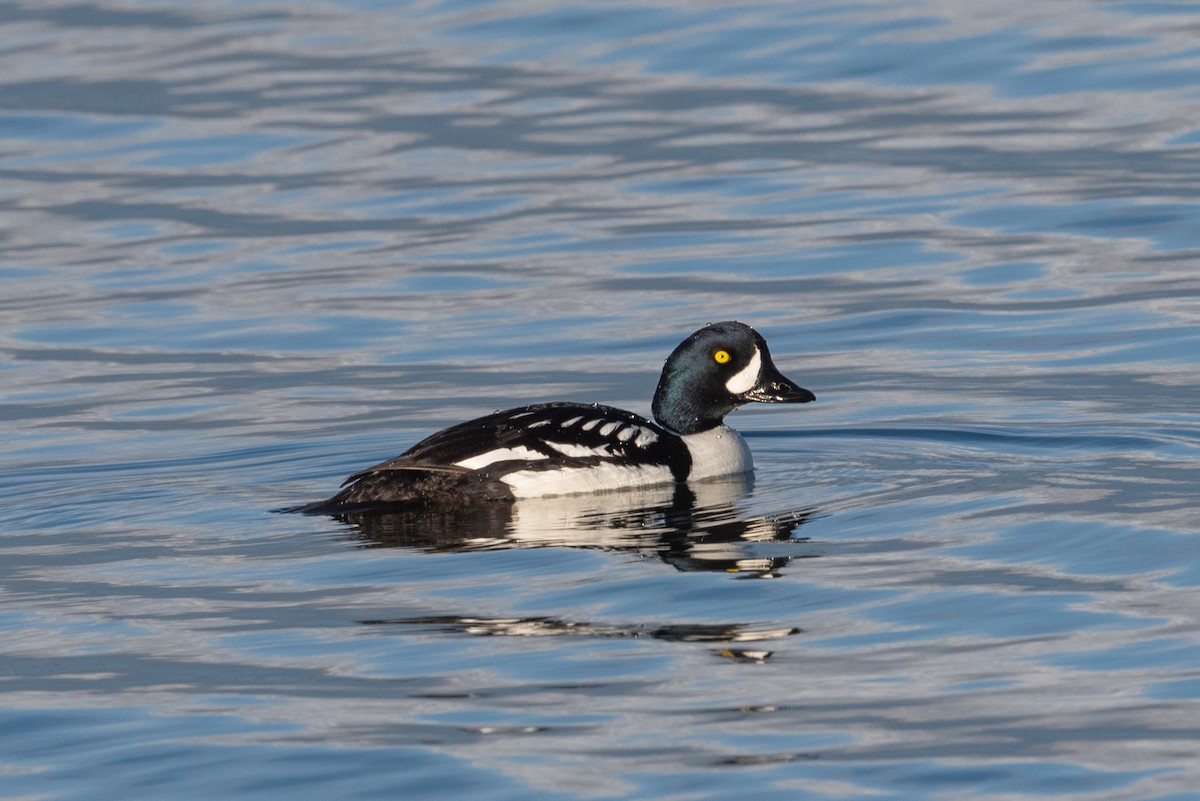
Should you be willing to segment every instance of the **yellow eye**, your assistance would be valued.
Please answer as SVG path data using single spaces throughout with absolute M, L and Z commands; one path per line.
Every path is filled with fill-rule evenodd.
M 728 351 L 722 349 L 716 351 L 713 355 L 714 360 L 719 364 L 725 364 L 730 361 L 731 357 Z

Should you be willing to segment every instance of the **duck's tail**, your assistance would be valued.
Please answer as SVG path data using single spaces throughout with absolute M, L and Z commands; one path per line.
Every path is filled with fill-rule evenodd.
M 435 505 L 445 507 L 465 506 L 485 502 L 510 502 L 514 499 L 508 486 L 477 471 L 454 466 L 395 465 L 362 471 L 350 477 L 341 491 L 325 500 L 279 510 L 288 513 L 333 515 L 401 507 L 411 507 Z

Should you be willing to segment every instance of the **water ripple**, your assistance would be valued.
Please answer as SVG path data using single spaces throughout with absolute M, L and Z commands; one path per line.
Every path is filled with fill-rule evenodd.
M 748 786 L 783 797 L 1180 798 L 1195 792 L 1197 515 L 1199 333 L 1196 11 L 1185 4 L 971 3 L 558 4 L 542 1 L 295 4 L 73 3 L 66 0 L 0 6 L 0 375 L 0 626 L 4 632 L 0 794 L 43 798 L 281 797 L 502 799 L 744 797 Z M 741 317 L 766 334 L 778 365 L 818 394 L 810 409 L 746 408 L 731 418 L 755 451 L 756 479 L 679 496 L 576 499 L 478 515 L 335 521 L 270 511 L 325 495 L 341 477 L 457 420 L 541 399 L 597 400 L 646 413 L 665 354 L 703 321 Z

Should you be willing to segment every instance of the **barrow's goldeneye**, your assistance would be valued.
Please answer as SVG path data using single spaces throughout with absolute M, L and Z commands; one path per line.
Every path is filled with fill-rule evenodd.
M 710 324 L 692 334 L 671 353 L 665 364 L 651 406 L 656 423 L 628 411 L 597 404 L 552 402 L 501 411 L 447 428 L 424 439 L 399 456 L 350 475 L 337 495 L 294 511 L 329 514 L 395 504 L 461 504 L 592 492 L 698 480 L 752 470 L 751 453 L 741 436 L 723 423 L 724 416 L 746 402 L 803 403 L 815 400 L 814 394 L 785 378 L 773 364 L 764 338 L 744 323 L 729 321 Z

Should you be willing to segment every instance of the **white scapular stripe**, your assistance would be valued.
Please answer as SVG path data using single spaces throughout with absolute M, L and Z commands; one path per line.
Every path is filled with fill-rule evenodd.
M 512 448 L 501 448 L 486 452 L 454 463 L 455 465 L 469 469 L 477 469 L 498 462 L 516 460 L 538 460 L 547 458 L 546 455 L 522 446 Z
M 634 445 L 638 447 L 645 447 L 658 441 L 658 435 L 653 431 L 646 428 L 638 427 L 638 433 L 634 441 Z
M 752 389 L 758 382 L 761 369 L 761 356 L 757 347 L 746 367 L 731 377 L 726 383 L 726 388 L 731 395 L 740 395 Z
M 549 441 L 544 443 L 551 448 L 568 457 L 607 457 L 612 455 L 610 450 L 604 446 L 594 448 L 574 443 L 564 443 Z

